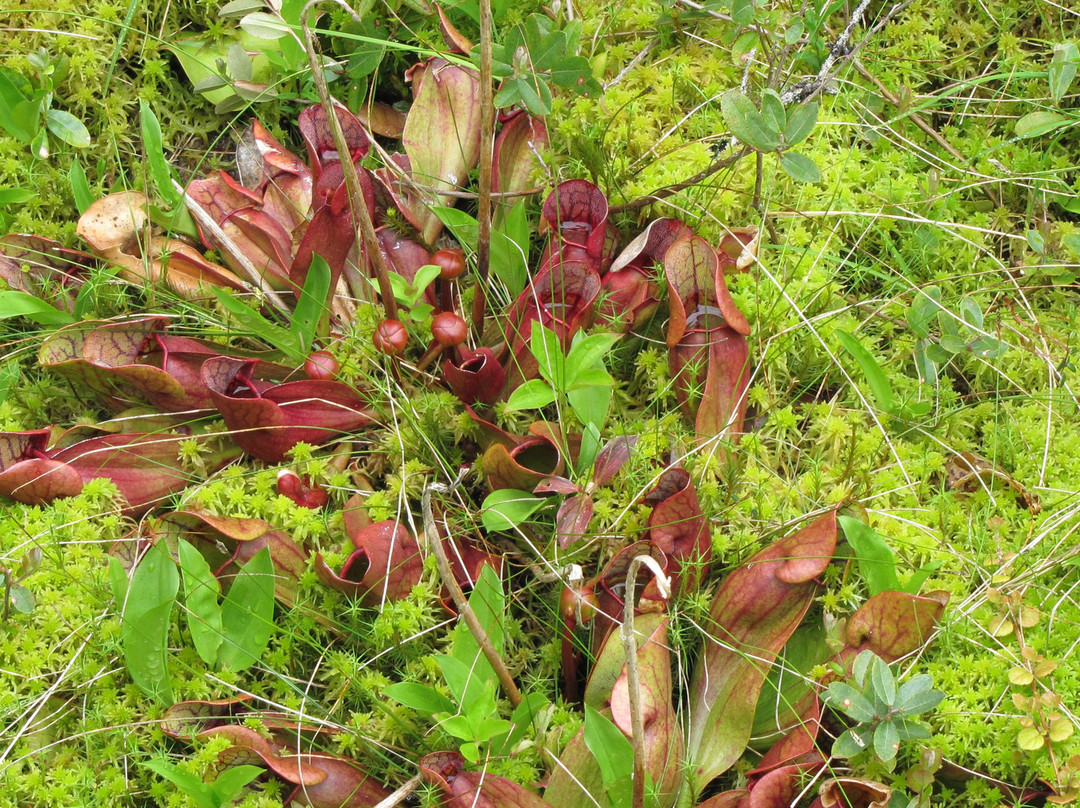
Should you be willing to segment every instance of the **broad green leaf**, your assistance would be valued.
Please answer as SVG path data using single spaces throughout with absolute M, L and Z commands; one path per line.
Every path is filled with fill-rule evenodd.
M 594 424 L 598 430 L 603 428 L 613 395 L 612 387 L 608 386 L 590 385 L 585 387 L 578 387 L 567 392 L 567 399 L 571 408 L 583 426 Z M 605 371 L 598 371 L 606 375 Z
M 172 184 L 175 174 L 165 158 L 162 134 L 159 121 L 150 106 L 140 100 L 140 125 L 144 152 L 150 177 L 160 197 L 171 207 L 183 206 L 183 198 L 175 189 Z
M 866 348 L 861 345 L 853 336 L 839 329 L 833 330 L 843 348 L 857 361 L 880 409 L 887 413 L 895 413 L 897 408 L 891 385 L 886 375 L 878 363 Z
M 514 390 L 507 401 L 505 407 L 505 411 L 516 411 L 526 409 L 540 409 L 555 401 L 556 395 L 549 385 L 543 379 L 534 379 L 524 383 Z
M 497 754 L 509 755 L 531 726 L 536 726 L 541 713 L 550 703 L 544 695 L 539 693 L 528 693 L 523 695 L 522 700 L 512 713 L 510 721 L 512 727 L 505 737 L 492 744 L 493 751 Z
M 808 137 L 816 123 L 818 115 L 818 102 L 811 102 L 788 111 L 787 125 L 784 131 L 784 140 L 787 148 L 798 144 Z
M 519 203 L 520 213 L 515 220 L 514 239 L 499 229 L 491 230 L 490 261 L 491 272 L 504 283 L 512 296 L 519 295 L 529 281 L 526 260 L 529 241 L 528 224 L 523 203 Z M 432 206 L 431 210 L 453 234 L 459 243 L 470 250 L 476 251 L 479 225 L 474 217 L 455 208 Z M 508 222 L 504 227 L 509 228 Z
M 633 749 L 629 741 L 611 720 L 586 703 L 584 738 L 586 745 L 599 765 L 605 788 L 613 808 L 630 805 L 632 798 L 632 782 L 634 763 Z
M 252 61 L 250 56 L 239 42 L 233 42 L 227 52 L 226 59 L 229 75 L 233 80 L 238 81 L 250 82 L 253 76 Z
M 179 575 L 176 564 L 168 554 L 162 542 L 151 545 L 135 569 L 127 589 L 122 618 L 122 644 L 126 664 L 133 681 L 147 694 L 165 705 L 174 702 L 168 670 L 168 637 L 173 606 L 179 587 Z
M 1017 736 L 1017 746 L 1024 751 L 1036 751 L 1042 748 L 1045 744 L 1045 739 L 1040 730 L 1034 727 L 1026 727 L 1021 729 Z
M 557 335 L 552 331 L 546 328 L 538 321 L 534 320 L 531 325 L 530 348 L 539 365 L 539 371 L 542 377 L 549 382 L 556 391 L 566 391 L 566 361 Z
M 490 709 L 481 710 L 485 717 L 495 711 L 494 692 L 495 673 L 467 624 L 462 621 L 455 627 L 451 648 L 451 659 L 465 668 L 468 672 L 467 684 L 459 691 L 454 691 L 460 705 L 467 711 L 475 710 L 474 703 L 488 698 L 484 688 L 490 688 Z M 477 621 L 484 630 L 496 652 L 501 653 L 504 646 L 504 636 L 505 598 L 499 576 L 490 565 L 484 565 L 468 601 Z
M 248 14 L 262 9 L 265 5 L 263 0 L 231 0 L 218 10 L 218 17 L 224 19 L 242 17 Z
M 290 326 L 290 332 L 296 339 L 301 353 L 306 354 L 311 351 L 324 323 L 328 323 L 329 311 L 327 307 L 331 281 L 331 269 L 325 260 L 318 254 L 313 254 L 302 291 L 295 308 Z
M 536 497 L 527 492 L 515 489 L 503 489 L 493 492 L 486 497 L 482 506 L 481 519 L 485 528 L 490 531 L 512 531 L 514 527 L 524 523 L 545 503 L 544 499 Z
M 44 301 L 25 292 L 19 291 L 0 291 L 0 320 L 21 316 L 43 325 L 65 325 L 75 322 L 73 316 L 52 306 Z
M 772 152 L 778 148 L 780 141 L 780 133 L 769 128 L 762 116 L 748 97 L 740 92 L 732 90 L 721 96 L 721 110 L 727 126 L 734 136 L 747 145 L 764 152 Z
M 857 563 L 871 595 L 875 595 L 883 591 L 900 589 L 893 552 L 883 537 L 864 523 L 850 516 L 843 515 L 838 517 L 846 539 L 854 552 Z
M 780 156 L 781 167 L 791 178 L 804 183 L 815 183 L 821 180 L 820 171 L 813 159 L 806 155 L 794 152 L 783 152 Z
M 178 552 L 185 594 L 184 603 L 188 625 L 196 651 L 205 663 L 213 668 L 216 664 L 222 640 L 222 626 L 221 607 L 219 603 L 220 585 L 202 554 L 186 540 L 180 538 Z
M 1073 119 L 1059 113 L 1047 110 L 1040 110 L 1025 115 L 1017 121 L 1015 128 L 1016 136 L 1022 138 L 1028 138 L 1040 136 L 1054 131 L 1072 123 Z
M 896 729 L 900 741 L 930 739 L 932 735 L 928 728 L 923 724 L 915 720 L 911 720 L 900 718 L 895 718 L 891 720 Z
M 223 602 L 221 613 L 224 639 L 219 652 L 220 666 L 239 673 L 257 662 L 268 644 L 273 628 L 273 621 L 275 578 L 274 568 L 268 547 L 264 547 L 239 570 Z
M 600 367 L 583 368 L 574 376 L 568 387 L 569 391 L 579 390 L 587 388 L 604 387 L 613 387 L 615 383 L 613 377 L 607 371 Z
M 49 131 L 59 139 L 72 146 L 82 148 L 90 146 L 91 142 L 89 131 L 81 121 L 73 115 L 65 111 L 50 108 L 46 113 L 46 121 Z
M 429 686 L 408 682 L 395 682 L 382 689 L 383 695 L 395 700 L 408 707 L 419 712 L 430 714 L 441 712 L 454 712 L 455 706 L 449 699 Z
M 573 386 L 578 374 L 581 370 L 603 367 L 603 358 L 622 337 L 622 334 L 606 332 L 583 337 L 575 337 L 567 357 L 567 386 Z

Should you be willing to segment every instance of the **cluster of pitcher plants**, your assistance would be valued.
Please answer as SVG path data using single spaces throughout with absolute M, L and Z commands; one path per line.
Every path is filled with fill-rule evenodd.
M 482 753 L 510 754 L 544 709 L 544 701 L 519 693 L 501 658 L 500 614 L 478 619 L 481 606 L 461 596 L 485 580 L 489 597 L 501 594 L 503 563 L 494 534 L 513 537 L 521 524 L 563 549 L 586 543 L 596 488 L 609 484 L 635 452 L 636 436 L 604 434 L 615 382 L 603 360 L 612 346 L 661 323 L 675 392 L 698 445 L 716 453 L 735 452 L 746 420 L 750 325 L 728 291 L 726 276 L 753 268 L 759 236 L 754 228 L 733 228 L 715 245 L 676 219 L 656 219 L 628 241 L 609 220 L 606 196 L 585 179 L 556 183 L 540 207 L 541 252 L 533 259 L 523 203 L 511 203 L 533 191 L 544 124 L 521 109 L 501 117 L 493 148 L 491 189 L 497 202 L 490 245 L 478 245 L 477 220 L 455 207 L 481 157 L 479 79 L 473 69 L 433 58 L 411 70 L 413 107 L 375 140 L 369 132 L 382 118 L 369 109 L 365 120 L 342 107 L 311 106 L 298 119 L 308 160 L 292 153 L 255 121 L 236 146 L 236 175 L 221 171 L 187 184 L 182 196 L 198 227 L 202 245 L 155 232 L 150 198 L 128 191 L 91 205 L 78 226 L 91 251 L 84 254 L 24 235 L 0 240 L 0 276 L 34 303 L 37 322 L 70 323 L 45 334 L 39 362 L 116 415 L 100 424 L 0 434 L 0 495 L 34 505 L 78 494 L 89 480 L 103 477 L 115 484 L 125 514 L 144 518 L 137 534 L 113 550 L 119 570 L 133 581 L 142 565 L 181 565 L 180 546 L 196 549 L 183 573 L 205 562 L 226 589 L 265 547 L 273 564 L 276 608 L 292 609 L 304 571 L 370 609 L 406 597 L 421 580 L 428 552 L 448 561 L 443 578 L 445 607 L 463 618 L 453 653 L 440 658 L 447 691 L 391 690 L 396 699 L 439 722 L 465 744 L 418 759 L 419 777 L 441 790 L 443 806 L 511 808 L 599 806 L 787 806 L 827 768 L 838 719 L 822 716 L 823 682 L 804 676 L 777 701 L 764 728 L 754 715 L 776 659 L 811 611 L 839 541 L 837 511 L 826 511 L 731 569 L 715 590 L 688 686 L 676 687 L 669 631 L 671 605 L 711 584 L 712 529 L 689 472 L 677 464 L 659 469 L 641 503 L 652 508 L 644 534 L 630 537 L 564 588 L 560 604 L 564 699 L 586 711 L 584 726 L 552 760 L 544 784 L 521 784 L 486 773 Z M 307 509 L 330 508 L 331 494 L 286 467 L 294 446 L 334 444 L 392 423 L 381 376 L 407 392 L 440 385 L 454 394 L 477 427 L 471 466 L 487 486 L 478 529 L 453 535 L 439 519 L 371 521 L 358 493 L 343 508 L 346 562 L 332 567 L 317 548 L 266 521 L 170 505 L 182 491 L 245 457 L 282 467 L 277 490 Z M 238 700 L 171 704 L 164 717 L 165 734 L 182 739 L 228 738 L 218 769 L 256 765 L 251 777 L 279 778 L 292 789 L 289 799 L 320 808 L 387 805 L 396 784 L 379 782 L 352 760 L 314 750 L 327 729 Z M 928 643 L 944 608 L 944 597 L 885 589 L 830 629 L 818 659 L 841 681 L 864 650 L 890 663 Z M 198 305 L 207 303 L 267 346 L 252 350 L 171 333 L 166 312 L 102 321 L 76 321 L 81 289 L 95 267 L 105 265 L 137 284 L 166 286 Z M 820 806 L 887 803 L 889 789 L 868 781 L 828 776 L 816 791 Z M 368 323 L 371 366 L 345 373 L 333 350 L 340 335 Z M 130 669 L 135 684 L 167 703 L 167 658 Z M 710 786 L 744 755 L 753 736 L 766 751 L 733 791 Z M 496 424 L 500 407 L 541 414 L 521 435 Z M 255 658 L 221 652 L 220 666 L 245 669 Z M 425 518 L 445 507 L 431 486 L 425 493 Z M 125 625 L 138 642 L 141 617 L 125 609 Z M 501 718 L 490 677 L 514 711 Z M 397 137 L 402 149 L 391 155 L 381 143 Z

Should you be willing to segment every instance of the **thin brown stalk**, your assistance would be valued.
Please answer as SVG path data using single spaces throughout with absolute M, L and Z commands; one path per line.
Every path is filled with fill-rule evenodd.
M 310 12 L 323 0 L 310 0 L 302 11 L 301 20 L 306 50 L 313 80 L 333 138 L 339 154 L 353 218 L 358 225 L 365 253 L 374 269 L 386 318 L 396 320 L 397 306 L 372 220 L 365 201 L 360 180 L 337 115 L 333 99 L 330 94 L 319 63 L 314 35 L 309 25 Z
M 450 594 L 460 617 L 465 622 L 485 657 L 493 668 L 507 698 L 515 709 L 521 703 L 522 697 L 510 672 L 494 647 L 486 631 L 477 618 L 453 573 L 434 520 L 431 503 L 431 493 L 449 493 L 459 485 L 465 474 L 461 474 L 450 487 L 440 483 L 429 484 L 424 490 L 422 497 L 422 507 L 424 528 L 442 580 Z
M 492 80 L 492 13 L 490 0 L 480 0 L 480 55 L 481 113 L 481 136 L 478 187 L 478 216 L 477 271 L 472 311 L 473 329 L 478 334 L 482 334 L 486 307 L 486 286 L 489 274 L 491 221 L 491 188 L 495 115 Z

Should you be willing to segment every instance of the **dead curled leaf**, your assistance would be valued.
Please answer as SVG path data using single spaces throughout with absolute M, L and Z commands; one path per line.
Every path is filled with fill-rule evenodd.
M 949 490 L 971 492 L 992 486 L 995 482 L 1001 482 L 1013 489 L 1032 514 L 1038 514 L 1042 506 L 1037 496 L 1028 490 L 1011 475 L 987 459 L 973 453 L 964 451 L 951 456 L 945 463 L 945 476 L 946 486 Z
M 198 251 L 181 241 L 153 235 L 150 227 L 149 200 L 145 195 L 131 190 L 107 195 L 94 202 L 80 217 L 76 233 L 85 240 L 95 254 L 118 267 L 122 276 L 133 283 L 146 285 L 164 281 L 179 294 L 190 299 L 201 297 L 207 286 L 218 286 L 239 290 L 244 288 L 239 278 L 226 268 L 208 261 Z

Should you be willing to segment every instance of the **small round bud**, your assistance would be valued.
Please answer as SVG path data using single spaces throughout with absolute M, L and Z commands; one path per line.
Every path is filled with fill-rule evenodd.
M 395 356 L 404 350 L 408 342 L 408 333 L 405 327 L 400 321 L 393 319 L 387 319 L 380 323 L 373 336 L 373 342 L 377 350 L 391 356 Z
M 450 347 L 458 345 L 465 341 L 468 329 L 464 320 L 457 314 L 453 312 L 441 312 L 433 317 L 431 324 L 432 337 L 443 347 Z
M 308 379 L 317 381 L 334 379 L 341 366 L 329 351 L 319 350 L 311 352 L 304 363 L 304 370 Z
M 466 268 L 466 263 L 464 253 L 461 249 L 443 249 L 434 253 L 431 259 L 432 264 L 441 267 L 440 278 L 444 280 L 451 280 L 456 278 L 462 274 Z

